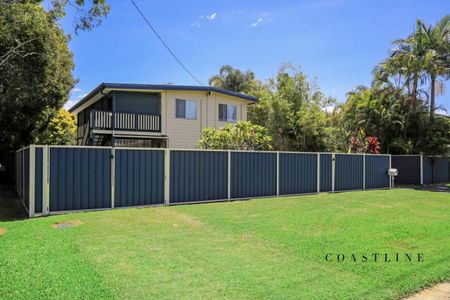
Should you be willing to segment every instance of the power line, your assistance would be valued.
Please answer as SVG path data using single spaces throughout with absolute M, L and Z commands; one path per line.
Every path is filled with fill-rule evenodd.
M 197 79 L 193 74 L 181 61 L 169 47 L 148 20 L 143 13 L 136 4 L 134 0 L 130 0 L 149 27 L 166 49 L 178 63 L 199 85 L 203 86 L 203 85 L 200 80 Z

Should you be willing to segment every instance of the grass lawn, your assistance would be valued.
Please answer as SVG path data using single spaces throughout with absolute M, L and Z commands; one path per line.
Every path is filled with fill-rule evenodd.
M 136 299 L 149 298 L 186 299 L 200 298 L 257 299 L 267 298 L 278 299 L 294 298 L 311 299 L 389 299 L 402 297 L 437 282 L 450 280 L 450 194 L 398 189 L 304 196 L 209 204 L 106 211 L 74 214 L 0 223 L 8 231 L 0 237 L 0 299 L 73 299 L 118 298 Z M 369 254 L 374 253 L 424 253 L 424 262 L 326 262 L 326 253 Z M 64 221 L 83 221 L 81 226 L 61 229 L 52 228 L 52 224 Z

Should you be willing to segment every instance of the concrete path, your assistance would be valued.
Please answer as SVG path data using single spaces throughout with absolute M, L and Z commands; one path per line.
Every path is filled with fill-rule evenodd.
M 442 283 L 430 288 L 422 291 L 405 299 L 406 300 L 450 300 L 450 283 Z

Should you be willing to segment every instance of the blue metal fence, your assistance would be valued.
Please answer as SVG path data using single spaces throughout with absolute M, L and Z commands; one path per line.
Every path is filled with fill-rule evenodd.
M 395 180 L 396 183 L 403 184 L 412 184 L 416 185 L 425 184 L 433 184 L 442 183 L 450 181 L 449 159 L 444 157 L 425 157 L 421 155 L 392 155 L 392 167 L 399 170 L 398 176 Z
M 115 207 L 136 206 L 143 205 L 164 204 L 164 150 L 154 150 L 150 151 L 146 150 L 120 149 L 115 150 L 115 198 L 114 203 Z
M 29 212 L 30 216 L 62 211 L 100 209 L 131 206 L 154 205 L 201 202 L 256 197 L 379 188 L 389 188 L 390 179 L 387 173 L 390 163 L 390 155 L 360 155 L 321 153 L 275 152 L 149 149 L 98 147 L 64 146 L 32 146 L 16 152 L 16 166 L 17 190 Z
M 80 147 L 69 148 L 65 147 L 51 147 L 49 160 L 50 166 L 50 186 L 49 195 L 50 211 L 56 211 L 77 210 L 107 208 L 111 208 L 111 149 Z
M 277 154 L 274 152 L 270 153 L 264 152 L 231 152 L 231 198 L 236 198 L 259 197 L 276 195 L 277 191 L 277 170 Z
M 279 194 L 282 195 L 318 192 L 318 171 L 317 166 L 318 154 L 288 153 L 279 153 Z
M 175 203 L 205 201 L 227 199 L 228 191 L 228 153 L 219 151 L 191 151 L 175 150 L 170 152 L 170 202 Z

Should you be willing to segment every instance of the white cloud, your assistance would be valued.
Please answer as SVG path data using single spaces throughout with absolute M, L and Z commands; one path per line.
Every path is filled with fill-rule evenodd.
M 73 91 L 71 92 L 78 93 L 84 91 L 80 88 L 75 88 L 71 90 Z
M 75 99 L 71 99 L 69 100 L 65 103 L 64 108 L 69 109 L 74 105 L 80 100 Z
M 255 22 L 250 25 L 250 27 L 256 27 L 262 23 L 263 22 L 263 18 L 258 18 Z
M 212 14 L 208 16 L 207 14 L 206 19 L 210 20 L 214 20 L 216 18 L 217 14 L 215 11 L 213 14 L 212 12 Z

